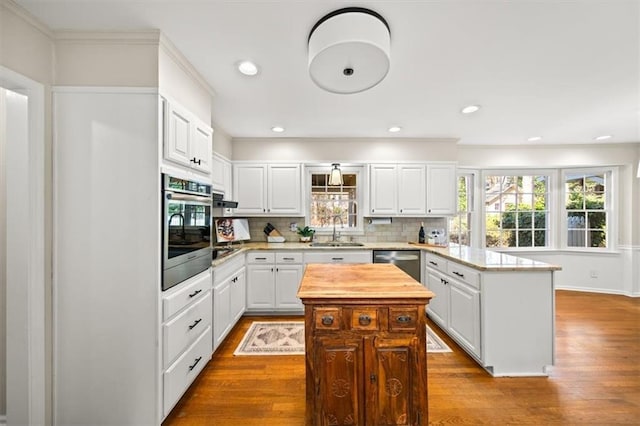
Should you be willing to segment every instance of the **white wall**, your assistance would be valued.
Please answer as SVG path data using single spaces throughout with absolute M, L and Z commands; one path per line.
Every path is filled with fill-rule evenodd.
M 0 415 L 6 415 L 6 249 L 6 190 L 5 170 L 6 164 L 5 148 L 6 142 L 6 110 L 5 101 L 6 91 L 0 87 Z
M 455 161 L 457 157 L 456 153 L 458 148 L 454 140 L 436 140 L 397 138 L 380 139 L 340 138 L 323 139 L 319 138 L 233 138 L 233 160 L 282 161 L 318 161 L 322 162 L 393 161 Z
M 214 130 L 213 139 L 213 151 L 227 158 L 227 159 L 231 159 L 233 155 L 233 150 L 232 139 L 230 135 L 220 127 L 215 124 L 215 121 L 213 125 Z

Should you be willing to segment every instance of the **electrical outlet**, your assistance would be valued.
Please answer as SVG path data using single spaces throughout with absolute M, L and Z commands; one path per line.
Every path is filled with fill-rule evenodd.
M 297 231 L 298 223 L 296 222 L 292 222 L 294 223 L 290 223 L 290 231 L 295 232 Z
M 590 270 L 590 277 L 593 278 L 598 278 L 598 271 L 594 270 Z

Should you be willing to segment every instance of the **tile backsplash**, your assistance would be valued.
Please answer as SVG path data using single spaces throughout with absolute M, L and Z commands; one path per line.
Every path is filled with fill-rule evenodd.
M 401 242 L 418 241 L 418 235 L 421 222 L 424 222 L 425 233 L 428 237 L 432 230 L 444 230 L 443 241 L 447 241 L 447 218 L 407 218 L 393 217 L 390 224 L 370 224 L 369 218 L 365 218 L 364 234 L 356 235 L 349 234 L 341 236 L 341 240 L 347 241 L 351 240 L 357 242 Z M 299 227 L 304 227 L 304 218 L 298 217 L 250 217 L 249 222 L 251 241 L 256 242 L 262 242 L 267 240 L 263 230 L 268 223 L 274 226 L 285 238 L 287 242 L 297 242 L 299 238 L 296 232 L 290 229 L 291 223 L 297 223 Z M 314 237 L 314 241 L 326 241 L 331 239 L 331 234 L 321 234 Z M 342 228 L 338 225 L 336 229 L 339 233 Z

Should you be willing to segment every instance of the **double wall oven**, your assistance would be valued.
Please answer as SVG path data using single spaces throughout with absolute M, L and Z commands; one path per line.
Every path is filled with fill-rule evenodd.
M 163 220 L 162 245 L 163 249 L 162 270 L 162 291 L 166 290 L 183 281 L 205 270 L 211 266 L 212 253 L 211 228 L 211 214 L 212 198 L 210 185 L 171 176 L 163 173 L 162 177 L 163 185 L 162 195 L 163 205 Z

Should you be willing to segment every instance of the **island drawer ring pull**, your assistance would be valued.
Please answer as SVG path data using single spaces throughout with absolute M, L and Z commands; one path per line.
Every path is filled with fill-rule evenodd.
M 359 317 L 359 324 L 365 326 L 371 324 L 371 320 L 372 320 L 370 316 L 366 314 L 361 314 Z
M 326 315 L 322 317 L 322 324 L 326 326 L 329 326 L 333 324 L 334 320 L 333 316 L 329 315 Z
M 406 315 L 402 315 L 397 317 L 397 321 L 400 323 L 407 324 L 405 323 L 410 323 L 412 320 L 411 316 Z

